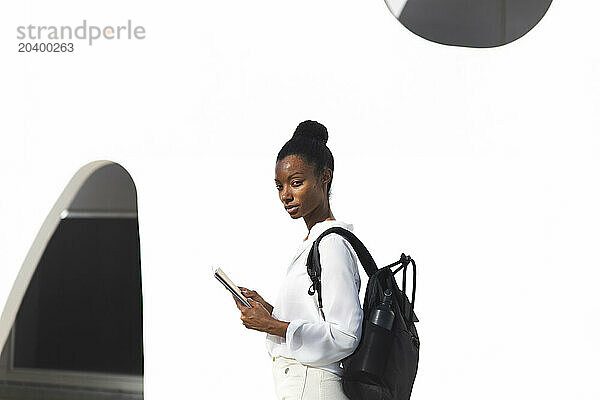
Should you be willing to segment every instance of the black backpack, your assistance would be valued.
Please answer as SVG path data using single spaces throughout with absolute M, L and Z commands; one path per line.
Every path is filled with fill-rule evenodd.
M 363 319 L 361 340 L 356 350 L 349 356 L 342 360 L 343 374 L 343 391 L 350 400 L 409 400 L 417 370 L 420 344 L 415 324 L 418 320 L 413 310 L 415 301 L 416 279 L 416 263 L 403 253 L 399 261 L 379 269 L 365 246 L 351 231 L 338 227 L 326 229 L 313 243 L 307 261 L 307 270 L 312 283 L 308 291 L 309 295 L 317 293 L 319 308 L 322 308 L 321 287 L 321 268 L 318 245 L 324 236 L 334 233 L 342 236 L 351 244 L 369 278 L 363 304 Z M 391 332 L 371 323 L 369 319 L 372 311 L 383 302 L 385 289 L 391 289 L 391 306 L 395 316 Z M 386 343 L 386 354 L 377 360 L 381 365 L 381 373 L 376 376 L 364 374 L 361 368 L 377 341 Z M 410 263 L 413 267 L 412 302 L 405 295 L 406 286 L 406 271 Z M 402 291 L 398 286 L 394 277 L 399 270 L 403 270 Z M 399 265 L 393 272 L 392 267 Z

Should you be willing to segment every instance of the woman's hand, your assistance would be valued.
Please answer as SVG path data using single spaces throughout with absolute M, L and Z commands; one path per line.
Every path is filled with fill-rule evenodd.
M 289 323 L 273 318 L 264 306 L 258 302 L 249 297 L 249 302 L 252 307 L 247 307 L 234 296 L 234 299 L 241 313 L 241 319 L 243 324 L 246 328 L 268 333 L 284 337 L 286 333 Z
M 262 298 L 256 291 L 247 289 L 248 288 L 242 287 L 240 286 L 239 288 L 244 296 L 262 304 L 265 309 L 270 313 L 271 315 L 273 310 L 273 306 L 271 305 Z

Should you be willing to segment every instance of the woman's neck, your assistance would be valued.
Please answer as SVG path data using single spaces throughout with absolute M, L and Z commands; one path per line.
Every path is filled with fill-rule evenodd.
M 304 217 L 305 222 L 308 229 L 309 233 L 313 226 L 318 223 L 327 220 L 336 220 L 328 204 L 325 210 L 319 213 L 314 215 L 308 216 L 308 215 Z M 307 237 L 308 239 L 308 234 Z

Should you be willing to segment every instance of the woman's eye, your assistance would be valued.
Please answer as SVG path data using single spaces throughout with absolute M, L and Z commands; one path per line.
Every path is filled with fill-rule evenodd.
M 279 191 L 281 191 L 283 187 L 282 185 L 278 184 L 277 186 L 276 184 L 276 189 Z
M 292 181 L 292 186 L 296 186 L 296 187 L 301 185 L 304 182 L 300 181 Z

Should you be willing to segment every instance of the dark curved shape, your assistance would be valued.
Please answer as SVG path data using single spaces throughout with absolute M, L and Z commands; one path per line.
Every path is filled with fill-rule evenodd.
M 0 319 L 0 398 L 15 400 L 43 399 L 50 400 L 143 400 L 143 346 L 142 288 L 136 187 L 129 173 L 121 165 L 108 161 L 95 161 L 81 168 L 69 182 L 45 220 L 28 253 L 16 279 Z
M 434 42 L 446 45 L 479 48 L 487 48 L 505 45 L 522 37 L 534 28 L 545 15 L 553 0 L 408 0 L 401 13 L 397 18 L 408 29 L 417 35 Z

